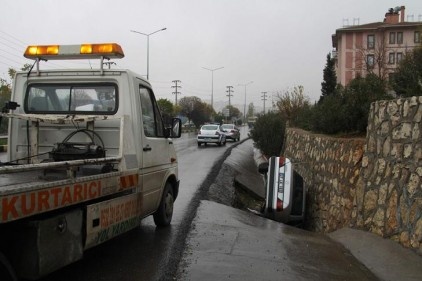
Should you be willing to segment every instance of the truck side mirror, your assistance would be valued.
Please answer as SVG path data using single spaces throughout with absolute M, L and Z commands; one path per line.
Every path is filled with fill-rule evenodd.
M 175 138 L 180 138 L 181 134 L 181 127 L 182 129 L 181 119 L 177 118 L 172 118 L 172 122 L 171 125 L 172 125 L 170 129 L 170 137 Z

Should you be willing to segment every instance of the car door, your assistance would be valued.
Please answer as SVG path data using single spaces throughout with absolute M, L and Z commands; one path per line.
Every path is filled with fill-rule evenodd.
M 172 141 L 164 136 L 164 124 L 153 93 L 151 89 L 139 84 L 139 92 L 141 104 L 141 119 L 142 151 L 142 168 L 141 170 L 144 195 L 143 208 L 144 213 L 152 213 L 158 205 L 164 180 L 170 164 L 170 159 L 169 142 Z

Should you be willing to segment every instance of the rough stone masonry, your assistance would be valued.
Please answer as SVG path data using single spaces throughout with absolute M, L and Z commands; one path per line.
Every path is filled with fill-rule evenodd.
M 304 177 L 308 190 L 307 228 L 321 232 L 329 232 L 347 226 L 366 230 L 391 239 L 422 254 L 422 97 L 375 102 L 371 105 L 366 139 L 335 138 L 314 134 L 294 128 L 287 128 L 284 155 L 292 159 L 298 172 Z

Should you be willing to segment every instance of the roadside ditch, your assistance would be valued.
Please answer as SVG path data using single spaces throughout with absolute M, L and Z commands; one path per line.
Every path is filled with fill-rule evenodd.
M 210 187 L 208 193 L 209 200 L 239 209 L 246 210 L 254 212 L 260 212 L 263 207 L 265 200 L 259 197 L 251 192 L 247 188 L 237 181 L 235 179 L 239 172 L 230 166 L 224 163 L 221 168 L 219 173 L 214 183 Z

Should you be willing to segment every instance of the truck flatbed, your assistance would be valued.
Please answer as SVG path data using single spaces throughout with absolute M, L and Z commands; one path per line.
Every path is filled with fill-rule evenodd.
M 0 224 L 74 205 L 117 193 L 137 185 L 138 181 L 138 170 L 121 172 L 121 168 L 113 169 L 114 165 L 120 167 L 122 156 L 120 150 L 118 156 L 98 158 L 51 162 L 40 162 L 37 156 L 38 150 L 38 143 L 34 142 L 31 146 L 34 152 L 29 164 L 9 165 L 5 163 L 0 163 Z M 123 139 L 122 130 L 124 118 L 119 117 L 101 116 L 55 115 L 45 115 L 2 113 L 0 115 L 29 121 L 33 124 L 30 127 L 30 133 L 36 141 L 41 124 L 52 124 L 65 126 L 67 124 L 84 124 L 88 127 L 93 126 L 96 121 L 113 120 L 120 120 L 120 139 Z M 110 168 L 104 171 L 104 167 Z
M 49 173 L 45 173 L 41 170 L 37 171 L 27 171 L 11 174 L 4 174 L 0 175 L 0 201 L 1 205 L 0 212 L 0 223 L 4 223 L 70 206 L 97 199 L 98 198 L 120 193 L 136 187 L 138 184 L 138 178 L 137 171 L 127 172 L 123 173 L 117 171 L 92 175 L 68 178 L 64 171 L 56 171 Z

